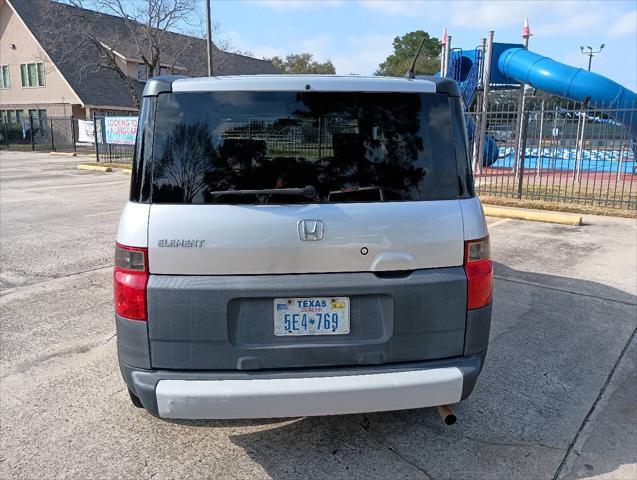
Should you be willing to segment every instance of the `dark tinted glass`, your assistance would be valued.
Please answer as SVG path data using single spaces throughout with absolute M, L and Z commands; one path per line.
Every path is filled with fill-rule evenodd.
M 359 202 L 450 199 L 458 197 L 459 191 L 449 98 L 442 94 L 287 92 L 219 92 L 215 93 L 176 93 L 159 95 L 154 133 L 152 202 L 157 203 L 221 203 L 225 204 Z M 291 188 L 315 187 L 316 194 L 311 199 Z M 236 190 L 258 190 L 286 189 L 272 193 L 248 192 L 237 194 Z
M 152 150 L 152 140 L 153 124 L 156 102 L 154 98 L 145 98 L 140 112 L 135 147 L 135 153 L 133 158 L 130 197 L 131 201 L 147 203 L 150 199 L 150 186 Z

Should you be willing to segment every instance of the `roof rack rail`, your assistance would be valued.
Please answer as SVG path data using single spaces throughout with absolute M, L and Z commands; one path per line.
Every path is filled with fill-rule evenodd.
M 176 80 L 188 78 L 191 77 L 180 75 L 166 75 L 149 78 L 146 83 L 144 88 L 143 95 L 145 97 L 157 96 L 161 93 L 168 93 L 172 92 L 172 83 Z

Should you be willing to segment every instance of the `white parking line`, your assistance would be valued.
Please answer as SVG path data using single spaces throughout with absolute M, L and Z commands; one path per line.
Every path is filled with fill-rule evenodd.
M 126 179 L 122 180 L 108 181 L 100 182 L 80 183 L 60 185 L 55 186 L 37 187 L 23 187 L 22 190 L 33 191 L 40 191 L 55 190 L 72 188 L 95 187 L 105 185 L 109 185 L 130 183 L 130 179 Z
M 84 217 L 92 217 L 106 215 L 119 213 L 122 211 L 120 210 L 116 211 L 103 212 L 97 213 L 84 215 Z
M 491 228 L 507 222 L 511 220 L 510 218 L 505 218 L 488 225 L 488 228 Z

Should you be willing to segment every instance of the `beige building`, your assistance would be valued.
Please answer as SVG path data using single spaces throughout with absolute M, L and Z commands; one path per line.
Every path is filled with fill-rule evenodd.
M 34 125 L 46 124 L 47 118 L 74 116 L 78 118 L 89 118 L 93 112 L 125 113 L 138 111 L 132 89 L 139 98 L 148 74 L 140 57 L 133 38 L 120 34 L 126 29 L 122 18 L 81 9 L 49 0 L 0 0 L 0 123 L 19 124 L 30 118 Z M 168 32 L 170 45 L 163 57 L 168 63 L 161 63 L 161 74 L 184 74 L 199 76 L 206 74 L 206 47 L 203 39 Z M 214 48 L 215 74 L 241 74 L 276 73 L 271 62 L 225 52 Z M 119 72 L 99 66 L 98 49 L 86 42 L 80 33 L 82 28 L 91 29 L 91 33 L 115 55 L 118 68 L 129 78 L 125 81 Z

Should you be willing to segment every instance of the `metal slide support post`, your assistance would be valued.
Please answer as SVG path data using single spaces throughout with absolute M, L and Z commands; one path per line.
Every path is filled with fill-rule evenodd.
M 452 37 L 453 36 L 449 35 L 447 37 L 447 41 L 445 47 L 445 66 L 444 75 L 441 76 L 445 77 L 448 73 L 449 65 L 449 61 L 451 46 Z
M 577 152 L 576 157 L 574 177 L 574 183 L 580 183 L 582 166 L 583 162 L 584 148 L 585 133 L 587 117 L 585 112 L 582 109 L 581 135 L 578 139 Z
M 538 153 L 536 159 L 536 177 L 541 177 L 541 169 L 543 154 L 542 156 L 543 144 L 543 132 L 544 124 L 545 102 L 544 97 L 541 102 L 540 120 L 539 129 Z
M 573 183 L 575 180 L 577 169 L 577 163 L 580 156 L 580 150 L 579 152 L 580 144 L 580 140 L 582 121 L 583 117 L 582 110 L 580 110 L 580 115 L 578 115 L 578 119 L 576 132 L 575 145 L 575 157 L 573 165 Z M 575 109 L 575 103 L 574 105 L 574 111 Z
M 97 125 L 96 116 L 96 112 L 93 112 L 93 118 L 94 134 L 95 150 L 96 158 L 96 162 L 99 163 L 99 153 L 98 136 Z
M 479 149 L 479 145 L 478 132 L 479 132 L 482 119 L 480 114 L 480 110 L 483 103 L 483 94 L 482 90 L 478 90 L 478 93 L 476 97 L 476 115 L 475 119 L 472 152 L 472 173 L 478 173 Z M 482 56 L 481 63 L 482 61 L 481 70 L 482 76 L 479 80 L 479 88 L 484 89 L 484 70 L 486 47 L 486 38 L 481 39 L 481 46 Z M 467 105 L 468 110 L 471 105 Z
M 514 178 L 517 176 L 518 165 L 520 156 L 520 151 L 522 140 L 521 136 L 522 134 L 522 118 L 525 105 L 525 90 L 526 84 L 521 84 L 518 96 L 517 109 L 516 123 L 515 136 L 516 134 L 515 143 L 515 153 L 513 165 Z M 529 36 L 523 37 L 524 41 L 524 48 L 528 50 Z
M 490 88 L 491 65 L 493 54 L 493 45 L 494 31 L 489 31 L 487 41 L 484 68 L 484 82 L 481 112 L 482 120 L 480 124 L 479 136 L 478 159 L 477 171 L 480 172 L 482 171 L 484 156 L 484 151 L 486 128 Z
M 529 118 L 529 111 L 525 114 L 523 111 L 522 132 L 521 130 L 522 146 L 521 144 L 522 151 L 520 156 L 520 160 L 518 180 L 517 198 L 520 199 L 522 198 L 523 181 L 524 175 L 525 157 L 527 137 Z
M 443 31 L 441 42 L 441 50 L 440 57 L 441 63 L 440 70 L 440 74 L 443 78 L 445 75 L 445 58 L 447 39 L 448 36 L 446 26 Z

